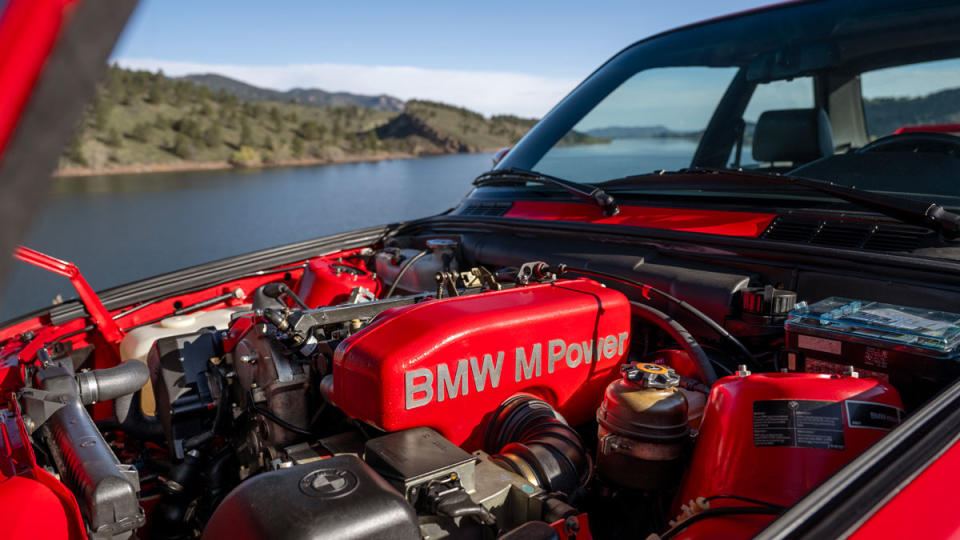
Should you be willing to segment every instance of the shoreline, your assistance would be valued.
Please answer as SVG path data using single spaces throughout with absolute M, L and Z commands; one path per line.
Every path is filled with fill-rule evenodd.
M 435 154 L 419 155 L 401 152 L 383 152 L 375 154 L 346 156 L 334 159 L 318 158 L 299 158 L 267 163 L 262 163 L 251 166 L 236 166 L 224 160 L 214 161 L 184 161 L 169 163 L 142 164 L 120 165 L 102 168 L 80 167 L 69 167 L 54 171 L 53 178 L 79 178 L 93 176 L 121 175 L 212 170 L 251 170 L 273 168 L 301 167 L 384 161 L 388 160 L 411 159 Z

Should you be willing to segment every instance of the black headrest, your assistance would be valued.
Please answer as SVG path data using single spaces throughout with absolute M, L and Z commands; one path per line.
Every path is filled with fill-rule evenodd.
M 752 150 L 754 159 L 759 162 L 790 162 L 795 164 L 808 162 L 834 154 L 832 134 L 828 118 L 824 110 L 817 108 L 810 109 L 793 109 L 764 111 L 760 116 L 755 127 Z

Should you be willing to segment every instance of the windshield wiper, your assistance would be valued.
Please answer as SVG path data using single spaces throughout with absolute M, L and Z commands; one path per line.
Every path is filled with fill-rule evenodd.
M 610 217 L 618 215 L 620 211 L 619 206 L 615 199 L 601 188 L 591 184 L 579 183 L 532 171 L 510 168 L 508 169 L 497 169 L 485 172 L 476 178 L 472 184 L 479 186 L 486 186 L 498 184 L 515 184 L 519 182 L 534 182 L 558 187 L 579 198 L 597 205 L 603 210 L 605 216 Z
M 906 223 L 923 227 L 941 233 L 946 237 L 952 239 L 960 237 L 960 214 L 949 211 L 937 203 L 920 201 L 901 196 L 879 193 L 864 189 L 840 185 L 829 181 L 785 175 L 757 173 L 740 170 L 726 169 L 693 168 L 670 172 L 660 171 L 648 174 L 629 176 L 604 182 L 600 185 L 609 188 L 636 187 L 657 178 L 681 175 L 703 175 L 702 178 L 724 182 L 732 179 L 752 181 L 762 183 L 796 186 L 824 193 Z

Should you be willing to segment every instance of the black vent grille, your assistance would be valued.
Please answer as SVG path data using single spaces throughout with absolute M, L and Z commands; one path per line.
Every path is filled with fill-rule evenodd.
M 456 215 L 467 216 L 503 216 L 513 204 L 509 202 L 480 202 L 478 203 L 469 203 L 460 208 Z
M 924 228 L 901 224 L 877 223 L 836 219 L 821 219 L 788 215 L 776 217 L 760 237 L 764 239 L 778 241 L 803 243 L 836 247 L 864 249 L 878 251 L 910 251 L 922 246 L 927 236 L 934 233 Z

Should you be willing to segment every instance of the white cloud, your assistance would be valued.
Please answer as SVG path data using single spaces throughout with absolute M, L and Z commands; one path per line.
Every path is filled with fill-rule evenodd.
M 140 58 L 120 58 L 115 61 L 123 67 L 154 71 L 162 69 L 165 74 L 175 76 L 197 73 L 216 73 L 258 86 L 280 90 L 301 87 L 370 95 L 389 94 L 405 100 L 417 98 L 440 101 L 466 107 L 486 115 L 499 114 L 514 114 L 527 117 L 541 117 L 580 82 L 570 79 L 550 78 L 517 73 L 430 69 L 406 66 L 374 66 L 331 64 L 308 64 L 281 66 L 252 66 L 182 62 Z

